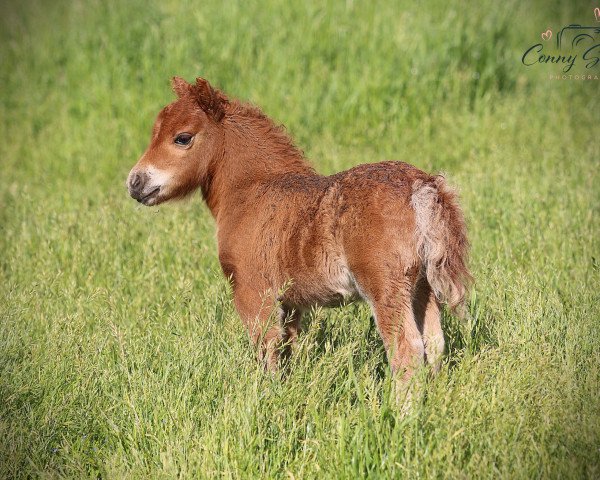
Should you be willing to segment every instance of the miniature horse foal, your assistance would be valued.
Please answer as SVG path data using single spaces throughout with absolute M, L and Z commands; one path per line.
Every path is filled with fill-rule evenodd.
M 275 369 L 280 355 L 298 336 L 302 311 L 313 305 L 336 306 L 355 299 L 364 299 L 370 305 L 393 371 L 406 381 L 417 366 L 427 361 L 437 371 L 445 344 L 440 322 L 440 302 L 446 302 L 453 308 L 463 303 L 470 276 L 466 263 L 468 244 L 464 220 L 455 195 L 441 176 L 431 176 L 404 162 L 387 162 L 361 165 L 329 177 L 317 174 L 284 131 L 254 106 L 231 100 L 199 77 L 193 85 L 176 76 L 171 83 L 178 99 L 160 111 L 153 128 L 150 146 L 130 172 L 127 183 L 131 197 L 148 206 L 187 195 L 199 188 L 216 222 L 219 259 L 223 272 L 231 281 L 235 306 L 268 368 Z

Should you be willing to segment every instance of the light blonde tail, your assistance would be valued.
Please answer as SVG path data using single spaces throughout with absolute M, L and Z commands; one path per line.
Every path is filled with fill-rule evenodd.
M 463 306 L 466 294 L 472 281 L 472 277 L 467 266 L 467 261 L 469 245 L 464 217 L 458 203 L 457 195 L 446 183 L 442 175 L 437 175 L 425 181 L 419 180 L 414 183 L 411 204 L 415 212 L 416 222 L 417 250 L 423 265 L 428 282 L 438 299 L 443 302 L 448 304 L 452 310 L 457 311 Z

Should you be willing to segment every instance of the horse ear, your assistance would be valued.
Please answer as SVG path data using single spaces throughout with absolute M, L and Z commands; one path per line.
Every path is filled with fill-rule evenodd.
M 171 83 L 172 88 L 179 98 L 191 94 L 194 87 L 186 81 L 180 77 L 176 76 L 172 78 Z
M 224 106 L 227 101 L 226 97 L 219 91 L 214 89 L 205 79 L 198 77 L 196 80 L 195 93 L 198 103 L 205 113 L 218 122 L 224 117 L 225 113 Z

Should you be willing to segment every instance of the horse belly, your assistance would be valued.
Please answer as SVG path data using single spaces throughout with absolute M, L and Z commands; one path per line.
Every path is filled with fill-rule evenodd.
M 320 269 L 298 278 L 296 282 L 293 282 L 286 296 L 299 306 L 306 307 L 316 305 L 327 307 L 339 307 L 361 298 L 360 292 L 354 277 L 344 262 L 336 262 L 329 265 L 325 265 Z
M 354 277 L 345 263 L 328 270 L 329 275 L 325 278 L 324 287 L 325 294 L 322 303 L 323 306 L 330 307 L 337 307 L 351 302 L 360 299 L 361 297 L 356 281 Z

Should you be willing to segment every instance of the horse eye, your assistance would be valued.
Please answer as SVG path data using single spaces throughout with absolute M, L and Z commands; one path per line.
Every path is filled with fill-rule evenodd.
M 193 135 L 186 133 L 185 133 L 177 135 L 174 141 L 174 143 L 181 146 L 185 146 L 189 145 L 193 137 Z

